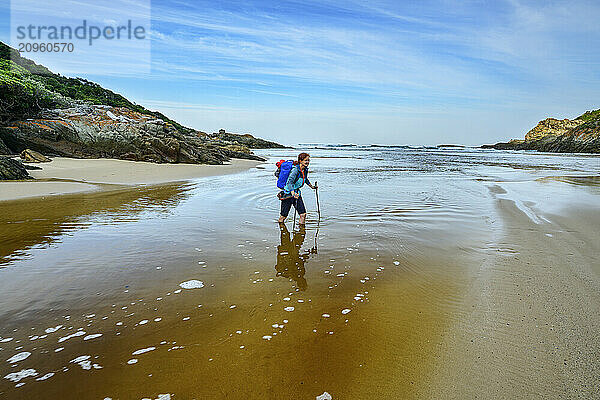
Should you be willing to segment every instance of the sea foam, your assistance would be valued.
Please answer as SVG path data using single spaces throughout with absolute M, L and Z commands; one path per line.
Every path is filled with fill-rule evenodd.
M 23 379 L 29 377 L 38 375 L 37 371 L 34 369 L 22 369 L 21 371 L 13 373 L 7 374 L 4 378 L 9 380 L 13 382 L 18 382 Z
M 137 355 L 142 354 L 147 352 L 152 351 L 156 349 L 156 347 L 147 347 L 149 348 L 140 349 L 133 352 L 132 355 Z
M 8 363 L 12 364 L 26 359 L 33 353 L 27 352 L 23 352 L 16 354 L 12 357 L 8 359 L 7 360 Z
M 191 289 L 200 288 L 204 287 L 204 283 L 202 281 L 196 280 L 189 280 L 179 284 L 180 287 L 184 289 Z

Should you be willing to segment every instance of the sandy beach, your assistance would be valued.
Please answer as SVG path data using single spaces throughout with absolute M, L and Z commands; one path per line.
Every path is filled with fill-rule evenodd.
M 157 398 L 166 393 L 173 399 L 328 399 L 386 399 L 521 399 L 598 398 L 600 394 L 599 366 L 600 282 L 598 231 L 600 211 L 597 158 L 468 150 L 399 149 L 311 149 L 311 179 L 318 180 L 322 219 L 317 218 L 315 193 L 301 189 L 308 212 L 307 227 L 294 227 L 291 213 L 286 226 L 276 224 L 279 208 L 272 168 L 276 160 L 291 158 L 296 150 L 259 150 L 268 163 L 233 174 L 153 184 L 131 185 L 132 180 L 108 180 L 106 174 L 80 184 L 107 185 L 107 189 L 0 202 L 0 245 L 0 329 L 0 361 L 0 385 L 0 395 L 13 399 Z M 83 173 L 65 172 L 61 178 L 82 178 Z
M 190 180 L 203 177 L 236 173 L 254 167 L 261 163 L 253 160 L 232 159 L 230 163 L 222 165 L 177 164 L 160 164 L 148 162 L 108 159 L 80 159 L 61 157 L 54 157 L 51 162 L 30 164 L 41 167 L 43 170 L 29 170 L 30 175 L 36 179 L 35 181 L 0 181 L 0 201 L 32 197 L 55 195 L 93 191 L 131 185 L 155 184 Z

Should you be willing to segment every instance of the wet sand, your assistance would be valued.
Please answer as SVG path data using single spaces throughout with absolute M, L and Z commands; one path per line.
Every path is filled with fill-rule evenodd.
M 54 157 L 51 162 L 30 164 L 43 168 L 40 170 L 29 170 L 30 175 L 37 180 L 0 182 L 0 201 L 31 197 L 57 195 L 71 193 L 86 192 L 113 188 L 117 185 L 129 185 L 154 184 L 187 180 L 210 176 L 235 173 L 254 167 L 261 163 L 253 160 L 232 159 L 230 163 L 223 165 L 173 164 L 160 164 L 148 162 L 111 159 L 80 159 L 61 157 Z
M 72 232 L 91 226 L 90 217 L 110 214 L 121 216 L 113 222 L 123 221 L 133 222 L 140 219 L 143 212 L 149 209 L 167 209 L 190 196 L 189 191 L 194 187 L 194 183 L 175 182 L 166 184 L 130 186 L 103 184 L 101 190 L 79 193 L 63 193 L 59 196 L 32 196 L 15 200 L 10 200 L 0 203 L 0 235 L 3 239 L 0 248 L 0 269 L 3 263 L 13 258 L 18 259 L 32 247 L 49 244 Z M 33 187 L 44 183 L 34 182 Z
M 315 399 L 326 392 L 334 399 L 398 398 L 415 399 L 448 398 L 598 398 L 599 313 L 598 208 L 596 187 L 574 173 L 569 179 L 535 179 L 555 174 L 556 166 L 541 172 L 484 168 L 480 173 L 437 172 L 412 176 L 404 171 L 378 185 L 380 159 L 371 167 L 361 158 L 332 160 L 313 155 L 314 173 L 319 179 L 322 220 L 317 221 L 314 193 L 302 190 L 309 211 L 307 228 L 293 230 L 291 214 L 285 227 L 275 223 L 278 211 L 271 170 L 253 169 L 231 175 L 157 185 L 120 187 L 100 191 L 2 202 L 0 217 L 0 251 L 0 307 L 0 397 L 27 399 L 167 398 L 178 399 Z M 426 169 L 432 160 L 414 161 L 415 153 L 407 153 L 411 163 Z M 13 358 L 23 352 L 32 353 L 20 361 Z M 481 154 L 467 155 L 480 163 Z M 273 159 L 289 156 L 277 153 Z
M 537 222 L 519 208 L 513 200 L 501 197 L 506 193 L 499 185 L 490 186 L 501 219 L 496 221 L 502 228 L 466 290 L 464 299 L 452 325 L 444 332 L 439 350 L 431 370 L 431 384 L 423 393 L 423 398 L 556 399 L 600 398 L 600 339 L 598 335 L 600 324 L 600 253 L 599 237 L 600 217 L 597 203 L 589 206 L 576 204 L 559 214 L 540 214 Z

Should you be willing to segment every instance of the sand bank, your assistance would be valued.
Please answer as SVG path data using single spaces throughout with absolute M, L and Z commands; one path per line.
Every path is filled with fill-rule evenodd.
M 230 163 L 222 165 L 174 164 L 160 164 L 145 162 L 110 159 L 78 159 L 62 157 L 54 157 L 50 163 L 34 164 L 43 170 L 30 170 L 30 174 L 36 181 L 18 181 L 0 182 L 0 200 L 12 200 L 22 198 L 101 190 L 110 187 L 126 185 L 156 184 L 169 182 L 189 180 L 202 177 L 236 173 L 254 167 L 261 163 L 253 160 L 232 159 Z
M 479 270 L 472 280 L 459 317 L 443 337 L 431 376 L 431 384 L 422 398 L 474 398 L 505 399 L 560 398 L 599 398 L 600 394 L 600 342 L 597 333 L 600 322 L 600 271 L 598 261 L 598 229 L 600 218 L 596 205 L 588 208 L 573 206 L 562 214 L 545 214 L 535 221 L 517 207 L 514 201 L 499 197 L 504 191 L 497 186 L 491 188 L 500 215 L 504 234 L 498 236 L 483 259 Z

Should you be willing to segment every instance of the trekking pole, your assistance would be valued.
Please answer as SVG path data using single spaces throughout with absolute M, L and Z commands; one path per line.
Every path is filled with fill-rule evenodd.
M 321 218 L 319 201 L 318 196 L 318 184 L 316 180 L 315 183 L 315 189 L 317 206 L 318 216 L 317 228 L 316 229 L 314 239 L 314 245 L 312 250 L 314 250 L 314 254 L 317 254 L 318 250 L 317 244 L 317 240 L 319 232 Z
M 319 232 L 319 229 L 320 223 L 318 223 L 314 238 L 314 245 L 312 250 L 311 248 L 311 252 L 314 252 L 314 254 L 317 254 L 318 250 L 317 244 L 317 240 Z
M 295 227 L 296 213 L 297 211 L 295 205 L 294 206 L 294 212 L 293 227 L 292 231 L 295 231 Z
M 318 214 L 319 222 L 320 222 L 321 217 L 319 201 L 318 192 L 318 185 L 317 181 L 315 181 L 315 185 L 316 189 L 315 190 L 316 194 L 316 198 Z

